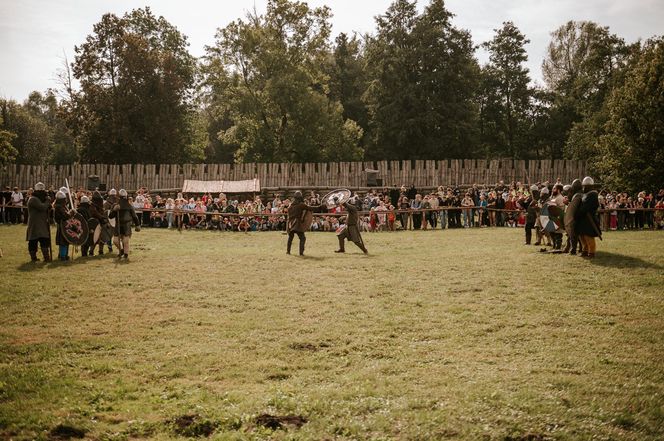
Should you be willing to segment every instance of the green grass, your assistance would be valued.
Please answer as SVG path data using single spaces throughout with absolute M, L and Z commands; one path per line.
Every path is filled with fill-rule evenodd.
M 63 264 L 29 264 L 23 227 L 2 227 L 0 235 L 4 256 L 0 261 L 0 438 L 24 439 L 78 436 L 101 440 L 208 436 L 212 439 L 364 439 L 570 440 L 585 439 L 661 440 L 664 436 L 664 235 L 659 232 L 607 233 L 594 261 L 564 255 L 541 255 L 535 247 L 522 246 L 522 230 L 495 229 L 364 234 L 371 255 L 365 256 L 351 243 L 345 256 L 334 254 L 336 236 L 326 233 L 309 233 L 306 258 L 285 255 L 285 236 L 279 233 L 223 233 L 144 230 L 134 235 L 134 251 L 128 264 L 107 255 Z M 274 430 L 260 425 L 260 414 L 303 417 L 300 423 Z

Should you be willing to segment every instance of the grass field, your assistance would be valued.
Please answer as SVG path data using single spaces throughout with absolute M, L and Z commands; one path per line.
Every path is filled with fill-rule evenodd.
M 306 257 L 285 256 L 285 236 L 278 233 L 224 233 L 144 230 L 134 235 L 135 248 L 127 264 L 107 255 L 63 264 L 29 264 L 23 227 L 2 227 L 0 237 L 4 257 L 0 259 L 0 438 L 17 439 L 82 437 L 103 440 L 208 436 L 213 439 L 590 440 L 660 440 L 664 438 L 664 234 L 657 232 L 607 233 L 595 260 L 537 253 L 537 248 L 522 246 L 522 230 L 495 229 L 364 234 L 371 255 L 365 256 L 351 243 L 345 255 L 334 254 L 336 236 L 327 233 L 309 234 Z

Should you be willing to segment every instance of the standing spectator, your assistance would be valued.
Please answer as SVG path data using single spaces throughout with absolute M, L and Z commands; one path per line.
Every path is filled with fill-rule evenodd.
M 496 207 L 496 201 L 495 192 L 491 191 L 493 192 L 490 192 L 487 200 L 487 206 L 489 218 L 489 226 L 493 227 L 494 226 L 496 225 L 496 213 L 494 210 Z
M 633 230 L 635 227 L 635 217 L 634 202 L 632 198 L 628 197 L 627 199 L 626 208 L 628 208 L 626 221 L 628 229 Z
M 413 225 L 413 229 L 418 231 L 421 227 L 422 221 L 422 212 L 420 211 L 422 204 L 422 197 L 420 194 L 416 194 L 414 199 L 411 204 L 411 209 L 415 211 L 412 213 Z
M 652 193 L 650 193 L 645 197 L 645 201 L 643 205 L 644 208 L 650 210 L 655 208 L 656 203 Z M 645 211 L 645 222 L 650 229 L 654 229 L 654 215 L 653 211 Z
M 388 211 L 387 216 L 387 227 L 389 231 L 395 231 L 395 221 L 396 219 L 395 208 L 393 205 L 389 205 L 389 207 L 387 207 Z
M 505 200 L 503 197 L 502 191 L 497 191 L 496 193 L 495 206 L 496 210 L 495 215 L 495 221 L 497 226 L 504 226 L 505 212 L 501 211 L 505 209 Z
M 430 199 L 429 195 L 427 195 L 422 199 L 421 209 L 426 211 L 423 211 L 422 222 L 421 226 L 422 230 L 427 230 L 428 228 L 428 217 L 430 212 L 425 210 L 430 210 L 431 208 Z
M 439 207 L 444 208 L 440 212 L 440 219 L 441 229 L 445 229 L 448 223 L 448 212 L 447 208 L 449 205 L 447 194 L 444 190 L 442 186 L 438 187 L 438 191 Z
M 171 211 L 175 209 L 175 202 L 172 198 L 168 198 L 165 203 L 164 207 L 167 211 L 166 215 L 167 227 L 168 229 L 172 228 L 173 224 L 173 211 Z
M 480 194 L 480 199 L 477 205 L 479 207 L 477 211 L 478 211 L 478 221 L 480 227 L 487 227 L 488 221 L 487 208 L 488 204 L 484 194 Z
M 398 208 L 403 212 L 399 214 L 400 218 L 400 222 L 403 230 L 407 230 L 408 228 L 409 213 L 406 211 L 410 210 L 410 205 L 408 197 L 404 195 L 401 199 Z
M 458 189 L 456 189 L 454 193 L 453 200 L 453 205 L 455 208 L 453 211 L 453 215 L 456 229 L 457 228 L 462 228 L 461 217 L 461 200 Z
M 618 201 L 617 204 L 618 211 L 617 214 L 617 230 L 621 230 L 625 229 L 625 221 L 627 212 L 623 209 L 627 208 L 626 198 L 621 192 L 617 196 Z
M 473 224 L 472 215 L 472 211 L 470 207 L 475 206 L 470 193 L 466 193 L 463 199 L 461 204 L 464 208 L 463 213 L 463 224 L 464 228 L 468 228 Z
M 427 213 L 430 226 L 431 224 L 432 229 L 436 229 L 438 221 L 438 214 L 437 210 L 439 206 L 439 200 L 437 194 L 432 192 L 429 196 L 429 201 L 432 211 Z
M 10 222 L 16 224 L 22 223 L 22 210 L 21 206 L 23 205 L 24 197 L 21 191 L 20 192 L 18 187 L 14 187 L 13 191 L 10 196 L 10 203 L 11 207 L 10 216 Z
M 617 205 L 615 200 L 610 194 L 607 197 L 608 200 L 607 209 L 610 210 L 609 217 L 609 229 L 613 231 L 617 230 L 617 213 L 616 209 Z
M 635 228 L 640 230 L 644 228 L 645 218 L 645 214 L 643 210 L 645 201 L 645 192 L 640 192 L 634 205 L 637 211 L 635 218 Z
M 0 202 L 2 205 L 0 208 L 0 223 L 7 224 L 9 223 L 9 214 L 10 210 L 8 206 L 10 205 L 11 197 L 11 191 L 9 186 L 6 186 L 4 191 L 0 192 Z

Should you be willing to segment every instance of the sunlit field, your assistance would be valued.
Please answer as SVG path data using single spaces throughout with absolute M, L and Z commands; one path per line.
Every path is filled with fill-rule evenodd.
M 68 438 L 111 439 L 206 437 L 213 439 L 585 440 L 590 439 L 661 440 L 664 436 L 664 235 L 660 232 L 607 232 L 592 262 L 575 256 L 541 254 L 535 246 L 523 246 L 523 230 L 505 228 L 364 234 L 369 256 L 349 243 L 346 255 L 335 254 L 336 236 L 330 233 L 308 233 L 306 257 L 285 255 L 286 236 L 280 233 L 249 233 L 181 232 L 145 229 L 134 235 L 134 248 L 128 263 L 111 256 L 76 258 L 70 263 L 29 263 L 24 227 L 1 227 L 0 293 L 0 439 Z

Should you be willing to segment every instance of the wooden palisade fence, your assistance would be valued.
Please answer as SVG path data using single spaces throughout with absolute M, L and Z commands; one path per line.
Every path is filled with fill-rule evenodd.
M 558 177 L 566 183 L 586 175 L 586 162 L 574 160 L 514 160 L 510 159 L 490 160 L 471 159 L 467 160 L 433 160 L 313 163 L 253 163 L 231 164 L 127 164 L 121 165 L 87 164 L 37 166 L 31 165 L 7 165 L 0 168 L 0 185 L 17 186 L 22 189 L 27 189 L 39 181 L 55 188 L 62 186 L 67 178 L 72 187 L 87 187 L 88 176 L 99 176 L 99 182 L 110 188 L 134 190 L 141 187 L 152 189 L 166 189 L 181 188 L 184 179 L 211 180 L 241 180 L 258 178 L 263 188 L 284 188 L 341 187 L 358 188 L 367 186 L 367 169 L 376 170 L 379 181 L 384 186 L 414 185 L 419 188 L 452 185 L 493 184 L 499 180 L 529 182 L 555 181 Z

